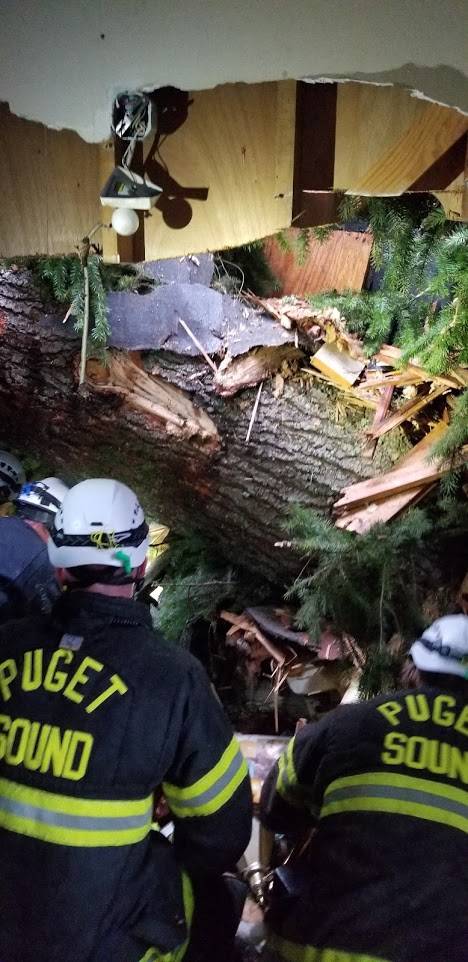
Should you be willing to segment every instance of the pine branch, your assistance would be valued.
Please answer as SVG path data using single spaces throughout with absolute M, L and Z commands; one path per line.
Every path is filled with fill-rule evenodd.
M 359 536 L 337 528 L 324 518 L 309 509 L 295 506 L 291 511 L 287 524 L 287 528 L 295 546 L 303 555 L 305 564 L 302 573 L 289 588 L 288 597 L 299 600 L 298 623 L 317 637 L 324 621 L 331 621 L 337 630 L 348 632 L 364 643 L 386 638 L 401 625 L 409 634 L 420 627 L 412 596 L 411 579 L 402 577 L 402 573 L 419 557 L 424 546 L 429 542 L 433 529 L 432 521 L 424 511 L 416 508 L 391 524 L 376 526 L 367 535 Z

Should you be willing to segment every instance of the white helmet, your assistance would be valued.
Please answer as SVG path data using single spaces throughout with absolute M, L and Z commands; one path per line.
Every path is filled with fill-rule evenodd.
M 468 679 L 468 616 L 463 614 L 445 616 L 436 620 L 411 647 L 410 652 L 415 665 L 422 671 L 455 675 Z
M 0 449 L 0 502 L 9 500 L 16 495 L 26 479 L 25 473 L 22 465 L 18 459 L 13 455 Z
M 34 481 L 23 485 L 15 501 L 18 508 L 18 515 L 39 521 L 51 526 L 57 512 L 60 508 L 65 496 L 69 490 L 68 486 L 61 480 L 55 477 L 51 477 L 38 481 Z
M 55 518 L 55 523 L 48 541 L 49 558 L 54 568 L 69 568 L 100 565 L 121 568 L 128 577 L 132 569 L 139 567 L 145 560 L 148 548 L 148 530 L 143 511 L 135 493 L 124 484 L 110 479 L 88 479 L 71 488 Z

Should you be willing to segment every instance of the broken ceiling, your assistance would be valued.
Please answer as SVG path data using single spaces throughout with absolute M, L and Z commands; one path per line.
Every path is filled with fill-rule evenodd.
M 14 112 L 56 128 L 73 128 L 89 141 L 104 140 L 109 131 L 109 110 L 113 95 L 122 90 L 171 84 L 192 91 L 238 81 L 253 83 L 266 80 L 331 77 L 395 83 L 415 89 L 431 99 L 468 110 L 466 63 L 467 6 L 460 0 L 424 0 L 395 0 L 390 4 L 363 0 L 357 5 L 343 5 L 342 0 L 292 0 L 286 5 L 260 0 L 254 5 L 243 0 L 235 5 L 222 0 L 214 7 L 203 0 L 193 0 L 189 6 L 182 0 L 162 0 L 157 4 L 105 0 L 98 4 L 90 0 L 73 5 L 54 0 L 22 0 L 20 21 L 16 4 L 3 5 L 0 62 L 0 90 Z

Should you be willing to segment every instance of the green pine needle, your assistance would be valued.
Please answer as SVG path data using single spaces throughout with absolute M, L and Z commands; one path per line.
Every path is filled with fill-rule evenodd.
M 411 570 L 413 562 L 422 551 L 433 530 L 432 522 L 426 513 L 420 509 L 409 511 L 400 519 L 388 524 L 374 526 L 370 532 L 361 536 L 339 529 L 322 516 L 307 508 L 296 506 L 291 510 L 287 526 L 294 545 L 304 557 L 304 568 L 289 590 L 287 596 L 299 602 L 298 623 L 317 639 L 324 620 L 332 622 L 337 629 L 349 633 L 364 643 L 376 643 L 396 630 L 405 631 L 410 634 L 419 627 L 419 613 L 415 606 L 415 592 Z

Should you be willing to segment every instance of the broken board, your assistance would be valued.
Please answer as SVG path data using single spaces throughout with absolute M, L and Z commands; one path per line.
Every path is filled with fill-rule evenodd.
M 382 436 L 391 430 L 399 426 L 407 420 L 411 419 L 422 409 L 446 392 L 449 388 L 445 385 L 441 385 L 423 396 L 418 396 L 404 404 L 393 413 L 384 419 L 380 424 L 373 428 L 371 436 L 376 439 Z
M 346 351 L 340 351 L 335 342 L 323 344 L 316 354 L 311 357 L 311 363 L 315 367 L 334 383 L 338 386 L 345 389 L 353 385 L 359 377 L 365 366 L 365 362 L 354 358 Z
M 337 527 L 361 534 L 365 533 L 377 523 L 385 523 L 398 515 L 403 510 L 410 505 L 414 505 L 432 490 L 433 484 L 424 483 L 417 487 L 391 495 L 381 502 L 376 500 L 358 509 L 344 511 L 334 522 Z M 447 429 L 447 425 L 443 422 L 439 422 L 414 448 L 401 458 L 396 467 L 383 476 L 387 481 L 391 481 L 392 475 L 405 468 L 409 468 L 427 464 L 427 459 L 436 443 L 438 443 Z

